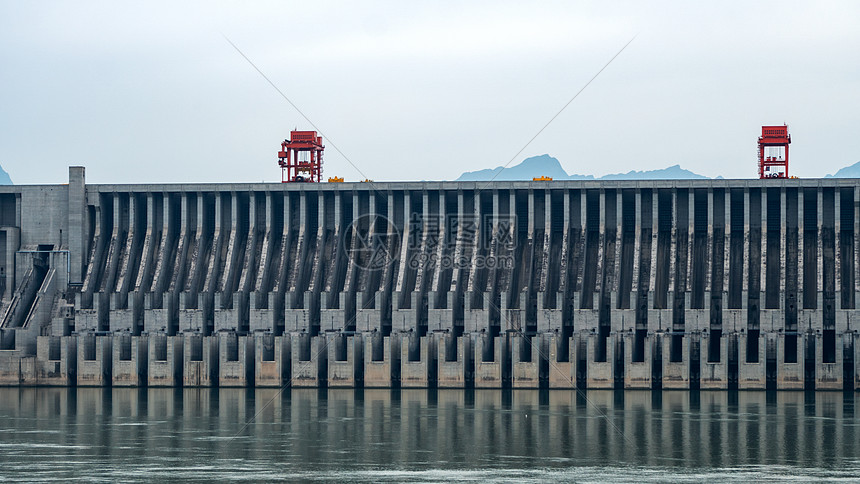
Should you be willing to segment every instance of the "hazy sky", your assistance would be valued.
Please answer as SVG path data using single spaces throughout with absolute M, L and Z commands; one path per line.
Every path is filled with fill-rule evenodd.
M 754 178 L 756 140 L 762 124 L 788 124 L 793 138 L 790 171 L 801 177 L 820 177 L 860 160 L 860 2 L 344 2 L 202 3 L 180 2 L 0 2 L 0 163 L 17 183 L 65 183 L 69 164 L 85 165 L 91 183 L 280 181 L 276 152 L 291 128 L 313 129 L 224 39 L 228 36 L 322 131 L 327 145 L 324 176 L 384 180 L 454 179 L 462 172 L 504 165 L 635 34 L 635 40 L 515 161 L 544 152 L 557 157 L 568 172 L 597 175 L 678 165 L 704 175 L 732 178 Z M 364 173 L 356 172 L 333 144 Z

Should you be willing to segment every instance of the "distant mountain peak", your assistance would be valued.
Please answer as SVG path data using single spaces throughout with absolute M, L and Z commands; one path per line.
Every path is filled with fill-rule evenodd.
M 839 170 L 834 174 L 829 174 L 825 176 L 828 178 L 860 178 L 860 161 L 854 164 L 843 168 Z
M 8 173 L 0 166 L 0 185 L 12 185 L 13 183 Z
M 527 158 L 517 165 L 506 168 L 499 167 L 463 173 L 456 181 L 530 181 L 534 178 L 545 176 L 551 177 L 555 180 L 592 180 L 596 179 L 611 180 L 640 179 L 707 179 L 707 177 L 682 168 L 677 164 L 663 169 L 640 171 L 632 171 L 625 173 L 610 174 L 597 178 L 591 175 L 568 174 L 563 168 L 559 160 L 547 154 Z

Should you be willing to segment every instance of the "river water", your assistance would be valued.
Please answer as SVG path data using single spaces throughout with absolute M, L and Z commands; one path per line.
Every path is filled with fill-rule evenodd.
M 240 480 L 257 481 L 478 482 L 594 482 L 617 481 L 640 482 L 736 482 L 790 480 L 853 481 L 860 479 L 860 428 L 856 410 L 860 395 L 837 392 L 709 392 L 473 390 L 340 390 L 21 388 L 0 388 L 0 480 L 57 481 L 203 481 Z

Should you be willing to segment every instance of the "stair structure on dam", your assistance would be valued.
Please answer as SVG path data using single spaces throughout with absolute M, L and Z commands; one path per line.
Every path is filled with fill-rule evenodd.
M 438 182 L 288 184 L 86 185 L 83 167 L 71 167 L 68 185 L 0 186 L 0 385 L 392 387 L 720 389 L 860 389 L 860 312 L 856 308 L 860 291 L 860 182 L 846 179 L 793 180 Z

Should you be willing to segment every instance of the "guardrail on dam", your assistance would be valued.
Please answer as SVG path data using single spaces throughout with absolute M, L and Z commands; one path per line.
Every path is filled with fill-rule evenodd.
M 82 167 L 71 167 L 69 185 L 0 187 L 0 383 L 10 385 L 456 387 L 833 389 L 860 388 L 857 299 L 860 292 L 860 183 L 846 179 L 468 183 L 438 182 L 296 184 L 86 185 Z

